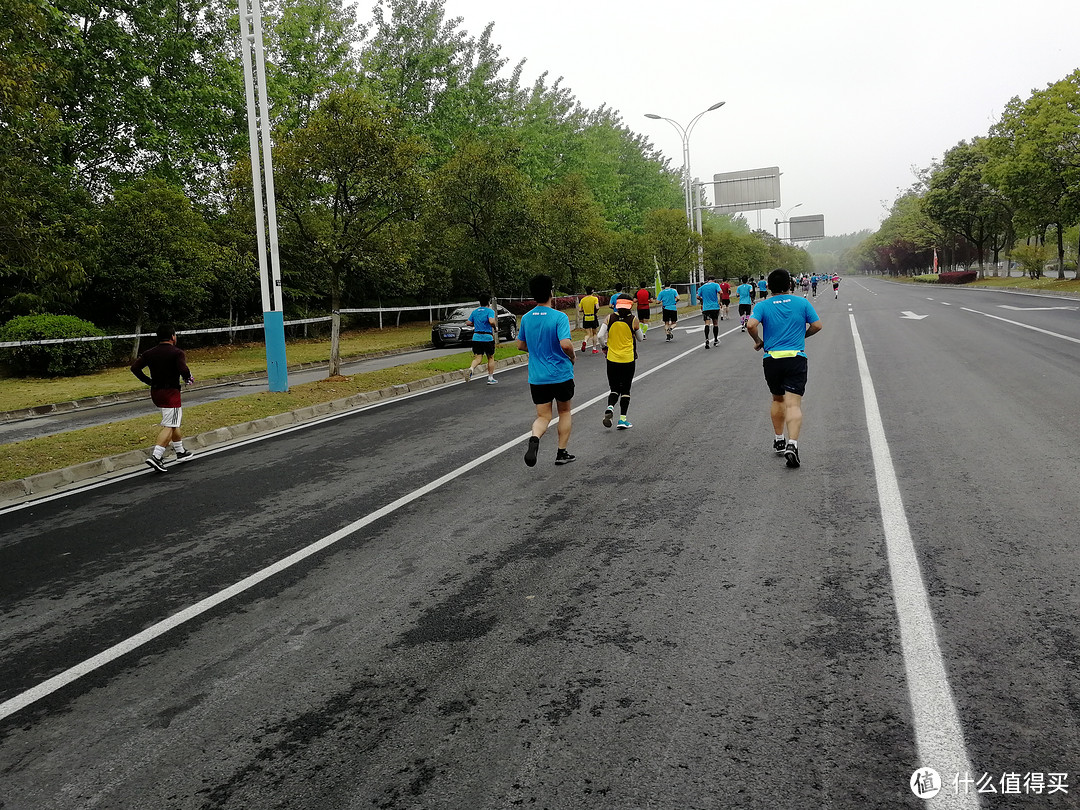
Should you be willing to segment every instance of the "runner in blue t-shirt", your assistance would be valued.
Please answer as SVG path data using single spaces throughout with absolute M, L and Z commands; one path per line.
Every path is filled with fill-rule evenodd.
M 552 306 L 553 281 L 550 276 L 538 275 L 530 279 L 530 291 L 538 305 L 522 317 L 517 338 L 518 349 L 529 353 L 528 374 L 532 398 L 537 413 L 524 459 L 527 466 L 535 466 L 540 441 L 552 419 L 552 402 L 556 401 L 559 418 L 557 427 L 558 447 L 555 463 L 560 465 L 572 462 L 577 458 L 566 450 L 572 428 L 572 400 L 574 393 L 574 368 L 575 356 L 568 317 Z
M 768 292 L 767 287 L 767 282 L 764 276 L 761 276 L 757 283 L 759 298 L 764 301 L 767 296 Z
M 494 357 L 495 345 L 494 329 L 498 327 L 495 311 L 489 307 L 490 296 L 486 293 L 479 296 L 480 305 L 470 313 L 468 320 L 473 326 L 472 348 L 474 356 L 466 377 L 466 382 L 472 381 L 475 370 L 486 354 L 488 375 L 487 384 L 492 385 L 498 382 L 494 377 L 495 361 Z
M 802 421 L 801 401 L 806 387 L 808 365 L 805 350 L 805 339 L 821 330 L 822 324 L 809 300 L 789 294 L 791 279 L 787 270 L 778 269 L 769 274 L 768 286 L 772 296 L 756 305 L 746 327 L 756 350 L 764 350 L 763 370 L 772 398 L 770 414 L 774 429 L 774 452 L 786 457 L 788 467 L 800 467 L 798 442 Z M 759 338 L 759 325 L 764 332 Z
M 749 282 L 749 276 L 742 276 L 740 285 L 736 289 L 736 294 L 738 297 L 738 309 L 741 321 L 742 327 L 741 331 L 746 331 L 746 323 L 752 311 L 754 287 Z
M 816 273 L 811 276 L 810 281 L 812 293 L 812 297 L 815 298 L 817 297 L 817 289 L 819 281 L 819 278 Z
M 721 288 L 713 276 L 709 276 L 706 283 L 698 289 L 697 298 L 702 307 L 702 315 L 704 322 L 705 348 L 709 349 L 709 321 L 712 321 L 713 345 L 718 345 L 718 326 L 720 314 L 720 298 Z
M 666 341 L 673 341 L 673 330 L 677 322 L 679 296 L 673 283 L 670 283 L 658 293 L 657 299 L 660 303 L 662 308 L 662 319 L 666 334 Z

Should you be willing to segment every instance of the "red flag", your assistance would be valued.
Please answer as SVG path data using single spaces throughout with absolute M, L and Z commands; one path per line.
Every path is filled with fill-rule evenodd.
M 937 252 L 935 246 L 933 253 L 933 270 L 936 274 L 938 271 L 938 257 Z

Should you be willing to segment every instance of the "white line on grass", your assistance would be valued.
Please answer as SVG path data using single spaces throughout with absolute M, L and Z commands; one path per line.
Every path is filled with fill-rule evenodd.
M 363 528 L 438 489 L 469 471 L 511 449 L 518 447 L 531 435 L 531 431 L 514 438 L 357 520 L 350 524 L 236 583 L 157 623 L 137 634 L 13 697 L 0 704 L 0 720 L 11 715 L 172 630 L 196 618 L 275 575 L 284 571 L 346 538 Z M 684 358 L 701 347 L 695 346 L 634 377 L 634 382 L 642 379 Z M 606 392 L 572 409 L 571 413 L 577 413 L 608 397 Z M 559 422 L 557 416 L 550 424 Z
M 973 772 L 966 750 L 961 726 L 937 637 L 937 633 L 905 511 L 870 372 L 854 316 L 849 315 L 859 369 L 893 590 L 899 624 L 906 677 L 913 716 L 917 749 L 920 760 L 912 769 L 930 767 L 938 771 L 946 782 L 938 796 L 926 802 L 934 810 L 945 808 L 979 808 L 978 795 L 955 794 L 948 788 L 949 777 L 954 774 L 969 774 Z

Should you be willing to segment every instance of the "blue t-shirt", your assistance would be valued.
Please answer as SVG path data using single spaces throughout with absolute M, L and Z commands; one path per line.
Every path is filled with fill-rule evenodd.
M 751 297 L 752 287 L 749 283 L 739 284 L 736 290 L 740 305 L 744 304 L 748 305 L 752 303 Z
M 819 279 L 817 275 L 813 275 L 810 279 L 812 285 L 817 285 L 819 281 Z
M 673 310 L 677 310 L 677 291 L 673 288 L 663 288 L 657 297 L 658 300 L 661 304 L 663 309 Z
M 472 311 L 468 320 L 473 324 L 474 330 L 473 340 L 482 342 L 489 341 L 494 341 L 493 328 L 488 319 L 495 318 L 495 313 L 491 308 L 485 307 L 478 307 Z
M 804 354 L 806 325 L 819 319 L 815 310 L 806 298 L 784 294 L 774 296 L 760 302 L 754 307 L 751 318 L 760 322 L 762 330 L 761 336 L 766 354 L 773 351 L 794 350 Z
M 758 288 L 761 293 L 767 292 L 767 279 L 760 279 L 757 283 Z
M 528 368 L 529 383 L 536 385 L 560 383 L 573 379 L 573 364 L 562 348 L 561 341 L 572 337 L 568 316 L 552 307 L 537 306 L 522 317 L 517 340 L 524 342 L 529 355 Z
M 702 307 L 703 311 L 716 310 L 720 309 L 719 296 L 721 288 L 719 284 L 715 282 L 709 282 L 698 288 L 698 295 L 702 301 Z

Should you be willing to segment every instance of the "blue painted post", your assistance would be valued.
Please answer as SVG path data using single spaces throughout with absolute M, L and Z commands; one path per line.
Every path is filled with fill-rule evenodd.
M 284 314 L 280 311 L 269 311 L 264 313 L 264 333 L 267 362 L 269 390 L 273 392 L 285 392 L 289 391 L 287 369 L 286 348 L 284 332 Z

